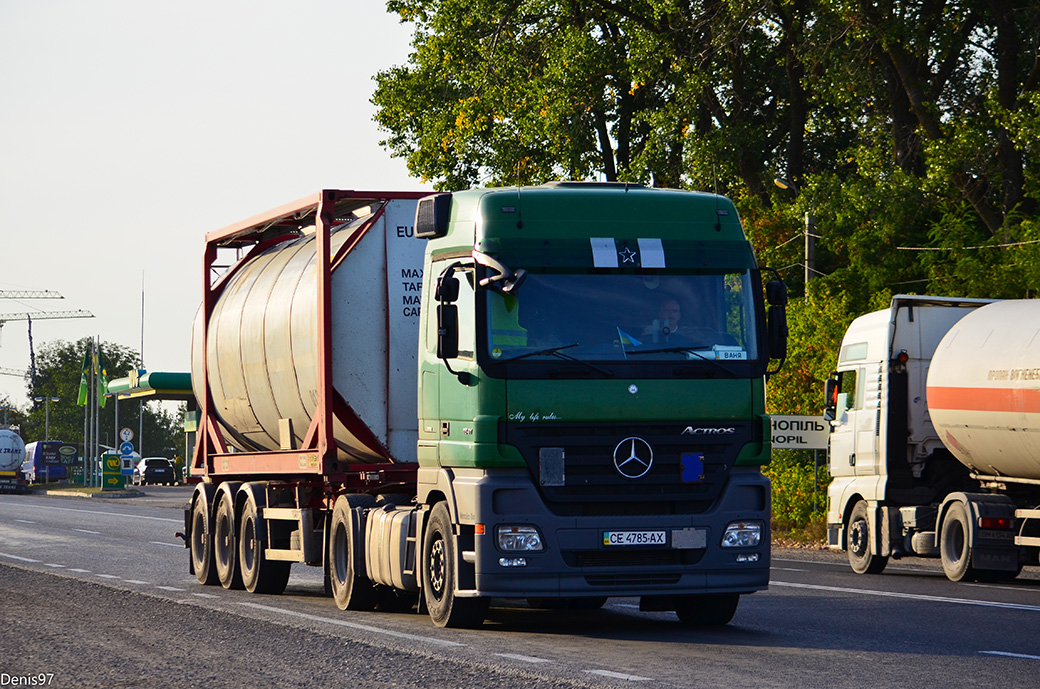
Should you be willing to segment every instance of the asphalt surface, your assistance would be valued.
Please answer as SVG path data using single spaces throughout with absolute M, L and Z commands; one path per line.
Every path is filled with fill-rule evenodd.
M 611 599 L 602 611 L 560 612 L 532 609 L 522 602 L 496 601 L 482 630 L 437 630 L 424 614 L 342 613 L 323 593 L 320 569 L 295 566 L 285 595 L 259 596 L 200 585 L 187 571 L 187 554 L 174 538 L 190 488 L 145 488 L 146 496 L 124 500 L 0 495 L 0 648 L 0 679 L 54 673 L 49 686 L 156 686 L 554 687 L 558 686 L 755 687 L 1035 687 L 1040 670 L 1040 569 L 1029 566 L 1018 580 L 996 584 L 957 584 L 946 580 L 937 561 L 914 558 L 892 562 L 881 576 L 853 575 L 840 552 L 774 548 L 770 590 L 743 598 L 733 622 L 724 629 L 692 630 L 679 624 L 672 613 L 639 613 L 637 599 Z

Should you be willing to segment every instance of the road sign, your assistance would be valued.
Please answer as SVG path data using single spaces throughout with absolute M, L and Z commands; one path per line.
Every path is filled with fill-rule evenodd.
M 815 449 L 823 450 L 827 449 L 830 430 L 830 424 L 821 416 L 771 415 L 772 429 L 772 448 L 777 449 Z
M 128 441 L 122 442 L 119 447 L 119 454 L 122 456 L 127 456 L 131 455 L 134 451 L 134 447 L 132 443 Z
M 133 440 L 134 436 L 132 429 L 128 428 L 122 428 L 119 435 L 121 440 L 125 442 L 129 442 Z

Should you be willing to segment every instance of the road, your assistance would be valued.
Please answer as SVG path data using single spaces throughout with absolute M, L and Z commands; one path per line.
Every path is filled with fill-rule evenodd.
M 937 561 L 913 558 L 891 563 L 883 575 L 855 576 L 840 553 L 774 548 L 770 590 L 743 598 L 732 624 L 723 629 L 693 630 L 682 627 L 671 613 L 639 613 L 637 599 L 611 599 L 603 610 L 588 613 L 536 610 L 518 602 L 496 601 L 482 630 L 437 630 L 425 615 L 342 612 L 322 592 L 321 570 L 296 565 L 285 595 L 262 596 L 200 585 L 187 570 L 187 552 L 173 534 L 184 525 L 181 509 L 191 492 L 185 487 L 147 488 L 148 497 L 120 500 L 0 495 L 0 649 L 0 680 L 52 674 L 50 686 L 308 686 L 350 684 L 360 687 L 688 687 L 879 687 L 934 686 L 1035 687 L 1040 671 L 1040 570 L 1031 566 L 1015 581 L 989 585 L 957 584 L 946 580 Z

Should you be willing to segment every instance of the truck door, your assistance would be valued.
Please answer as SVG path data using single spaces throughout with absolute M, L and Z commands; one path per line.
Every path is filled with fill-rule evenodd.
M 859 382 L 862 378 L 860 369 L 852 369 L 839 372 L 840 384 L 832 433 L 830 439 L 830 472 L 833 477 L 850 476 L 856 475 L 856 431 L 859 414 L 857 403 Z

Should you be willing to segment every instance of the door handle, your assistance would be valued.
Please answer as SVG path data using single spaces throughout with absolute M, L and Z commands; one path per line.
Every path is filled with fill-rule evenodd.
M 855 466 L 856 464 L 856 457 L 854 453 L 849 455 L 849 460 L 848 458 L 849 466 Z

